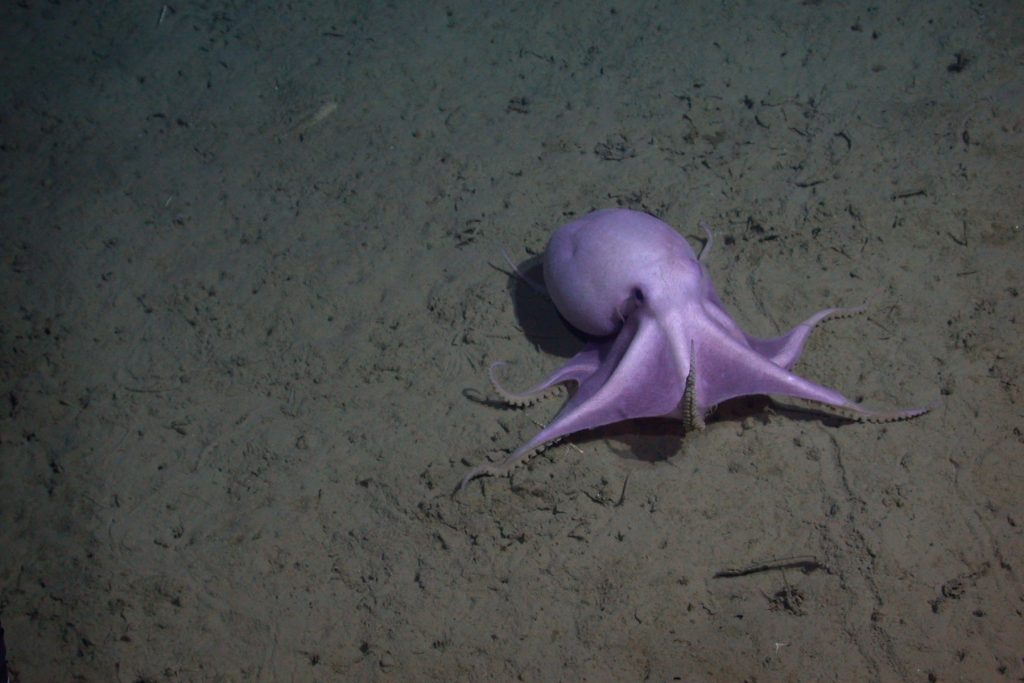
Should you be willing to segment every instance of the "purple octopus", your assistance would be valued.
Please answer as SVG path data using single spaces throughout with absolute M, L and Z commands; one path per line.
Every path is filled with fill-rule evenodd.
M 851 420 L 880 422 L 910 419 L 928 411 L 930 407 L 882 411 L 868 409 L 833 390 L 791 373 L 813 327 L 827 318 L 862 312 L 864 307 L 821 310 L 782 336 L 760 340 L 745 333 L 725 310 L 701 261 L 707 254 L 713 238 L 705 226 L 708 238 L 698 258 L 683 237 L 663 221 L 641 212 L 611 208 L 589 214 L 560 227 L 551 238 L 544 257 L 544 281 L 549 296 L 566 321 L 590 339 L 575 356 L 539 384 L 519 394 L 504 390 L 494 377 L 497 362 L 490 367 L 490 379 L 499 395 L 511 405 L 524 406 L 545 396 L 558 384 L 575 383 L 575 392 L 548 426 L 498 463 L 484 463 L 470 470 L 459 484 L 459 491 L 476 477 L 503 474 L 532 453 L 569 434 L 633 418 L 666 417 L 681 419 L 686 430 L 702 429 L 708 412 L 721 402 L 745 395 L 773 395 L 791 397 Z

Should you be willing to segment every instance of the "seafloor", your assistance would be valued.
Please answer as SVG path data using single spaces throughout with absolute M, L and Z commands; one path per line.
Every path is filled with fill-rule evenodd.
M 14 682 L 47 681 L 1024 681 L 1024 169 L 1024 2 L 894 2 L 485 3 L 455 2 L 4 3 L 0 8 L 0 286 L 3 294 L 0 435 L 0 613 Z M 581 345 L 544 298 L 510 279 L 501 250 L 518 262 L 541 253 L 555 226 L 607 205 L 644 209 L 697 239 L 704 219 L 718 236 L 707 265 L 725 304 L 751 334 L 771 335 L 825 306 L 872 302 L 868 314 L 817 330 L 796 371 L 879 408 L 941 401 L 930 415 L 900 424 L 850 424 L 748 399 L 721 408 L 702 433 L 682 434 L 678 422 L 627 422 L 574 437 L 501 478 L 479 479 L 454 499 L 449 494 L 468 468 L 520 445 L 557 411 L 558 399 L 521 412 L 501 409 L 485 378 L 489 361 L 509 358 L 508 383 L 525 387 Z

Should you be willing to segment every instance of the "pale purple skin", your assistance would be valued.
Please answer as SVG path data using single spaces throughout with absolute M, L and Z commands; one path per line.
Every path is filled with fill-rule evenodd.
M 547 292 L 564 319 L 590 338 L 581 351 L 541 383 L 522 393 L 512 393 L 501 388 L 491 376 L 497 392 L 513 405 L 525 405 L 561 383 L 575 383 L 578 388 L 549 425 L 499 463 L 486 463 L 471 470 L 460 483 L 459 490 L 477 476 L 505 474 L 518 462 L 549 443 L 573 433 L 635 418 L 666 417 L 682 419 L 687 429 L 703 429 L 703 419 L 718 403 L 744 395 L 773 395 L 801 399 L 830 408 L 829 412 L 854 420 L 885 421 L 908 419 L 925 413 L 929 408 L 887 411 L 869 410 L 834 390 L 804 379 L 789 371 L 799 357 L 814 326 L 826 318 L 861 312 L 863 308 L 831 308 L 820 311 L 780 337 L 761 339 L 745 334 L 726 312 L 703 265 L 683 237 L 664 222 L 644 213 L 610 208 L 592 213 L 560 227 L 549 241 L 544 260 L 544 278 Z

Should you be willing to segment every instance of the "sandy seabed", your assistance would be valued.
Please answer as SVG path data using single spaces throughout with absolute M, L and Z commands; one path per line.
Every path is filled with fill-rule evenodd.
M 0 413 L 0 607 L 13 681 L 1017 681 L 1024 680 L 1024 113 L 1024 4 L 1016 1 L 907 3 L 842 2 L 480 3 L 4 3 L 0 11 L 0 132 L 2 409 Z M 877 407 L 941 403 L 930 415 L 902 424 L 850 424 L 753 400 L 732 402 L 693 435 L 666 421 L 628 422 L 570 438 L 502 478 L 479 479 L 454 499 L 450 491 L 470 467 L 520 445 L 558 410 L 559 398 L 519 412 L 501 408 L 485 379 L 489 362 L 509 358 L 508 384 L 525 387 L 581 346 L 547 301 L 509 278 L 501 249 L 518 262 L 542 253 L 551 230 L 574 216 L 612 205 L 656 214 L 698 244 L 704 219 L 719 238 L 707 264 L 725 304 L 749 333 L 769 336 L 825 306 L 873 302 L 868 314 L 817 330 L 796 371 Z

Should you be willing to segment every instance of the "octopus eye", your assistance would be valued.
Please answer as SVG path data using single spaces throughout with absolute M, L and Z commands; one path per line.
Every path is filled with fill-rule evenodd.
M 638 288 L 634 290 L 633 295 L 635 300 L 638 304 L 642 304 L 644 300 L 644 296 L 641 290 Z

